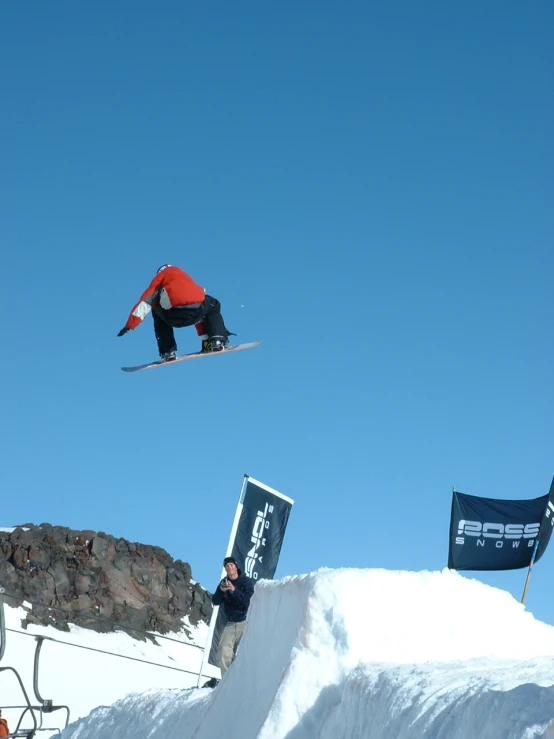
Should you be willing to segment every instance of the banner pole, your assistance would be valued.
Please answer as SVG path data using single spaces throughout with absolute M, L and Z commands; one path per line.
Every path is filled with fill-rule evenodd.
M 535 542 L 522 596 L 521 603 L 524 604 L 531 575 L 531 570 L 535 561 L 540 540 L 546 541 L 545 548 L 548 544 L 554 523 L 552 516 L 554 509 L 554 477 L 553 477 L 547 499 L 547 503 L 541 520 L 538 537 L 539 537 Z
M 217 618 L 219 611 L 219 605 L 213 608 L 210 620 L 208 633 L 204 649 L 202 661 L 197 681 L 197 687 L 200 687 L 200 683 L 202 679 L 203 670 L 209 658 L 210 651 L 214 632 Z M 241 489 L 230 536 L 225 556 L 226 557 L 231 555 L 242 510 L 242 501 L 248 478 L 248 476 L 244 474 L 243 483 Z M 223 566 L 220 575 L 220 579 L 226 571 Z
M 531 560 L 526 578 L 523 592 L 521 602 L 523 605 L 525 602 L 526 596 L 531 575 L 531 571 L 534 563 L 539 544 L 539 540 L 537 539 L 534 546 L 532 554 Z

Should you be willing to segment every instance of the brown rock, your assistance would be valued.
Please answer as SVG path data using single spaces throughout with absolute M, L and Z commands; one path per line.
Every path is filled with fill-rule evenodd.
M 192 624 L 209 620 L 212 608 L 210 595 L 197 584 L 193 584 L 190 565 L 180 560 L 174 561 L 167 552 L 159 547 L 129 542 L 102 532 L 77 531 L 44 523 L 37 527 L 32 524 L 17 527 L 11 532 L 0 532 L 0 581 L 6 589 L 6 603 L 19 606 L 24 600 L 36 602 L 23 621 L 24 628 L 29 623 L 50 624 L 66 631 L 70 622 L 102 632 L 117 628 L 98 619 L 110 619 L 136 637 L 140 639 L 140 631 L 176 632 L 182 630 L 182 618 L 188 616 Z

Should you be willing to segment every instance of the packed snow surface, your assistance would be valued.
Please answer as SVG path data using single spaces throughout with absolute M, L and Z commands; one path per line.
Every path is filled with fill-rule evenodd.
M 102 736 L 123 739 L 302 739 L 532 739 L 549 736 L 549 725 L 554 719 L 554 627 L 538 621 L 509 594 L 453 572 L 399 572 L 380 570 L 322 570 L 311 574 L 258 583 L 251 604 L 248 627 L 236 659 L 225 678 L 214 690 L 185 688 L 176 681 L 173 690 L 160 690 L 155 681 L 137 691 L 133 662 L 127 666 L 127 675 L 96 674 L 99 683 L 124 680 L 130 694 L 113 704 L 97 708 L 86 718 L 76 721 L 63 732 L 64 739 L 85 739 Z M 59 667 L 69 683 L 76 668 L 60 663 Z M 83 671 L 89 669 L 86 656 L 80 663 Z

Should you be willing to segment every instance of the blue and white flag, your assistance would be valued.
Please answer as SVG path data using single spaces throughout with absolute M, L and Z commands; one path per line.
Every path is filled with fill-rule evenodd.
M 482 571 L 519 569 L 530 566 L 532 561 L 537 562 L 542 556 L 549 542 L 554 524 L 554 478 L 549 493 L 539 498 L 524 500 L 504 500 L 479 497 L 453 492 L 451 515 L 448 565 L 449 569 Z M 534 548 L 538 541 L 536 555 L 533 561 Z

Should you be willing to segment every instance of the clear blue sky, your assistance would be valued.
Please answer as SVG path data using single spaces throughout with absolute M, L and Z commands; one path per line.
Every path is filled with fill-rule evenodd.
M 43 522 L 92 529 L 163 547 L 192 565 L 194 577 L 211 590 L 216 584 L 243 476 L 249 474 L 295 499 L 277 576 L 339 566 L 434 569 L 446 566 L 451 488 L 476 495 L 513 498 L 545 495 L 554 472 L 552 311 L 554 6 L 546 0 L 388 3 L 300 0 L 231 2 L 27 2 L 4 2 L 0 9 L 2 179 L 0 184 L 3 339 L 1 456 L 2 525 Z M 222 302 L 226 321 L 241 341 L 265 339 L 256 351 L 131 376 L 119 367 L 156 358 L 151 318 L 130 335 L 115 338 L 133 305 L 162 262 L 180 265 Z M 534 571 L 527 604 L 536 616 L 554 624 L 553 545 Z M 477 577 L 521 595 L 525 571 Z M 180 352 L 199 348 L 193 328 L 177 332 Z

